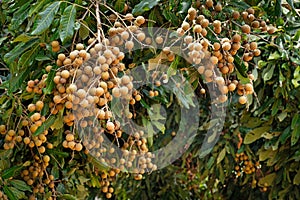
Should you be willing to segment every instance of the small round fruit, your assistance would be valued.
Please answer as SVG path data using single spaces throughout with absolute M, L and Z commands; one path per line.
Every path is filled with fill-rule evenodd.
M 249 34 L 251 30 L 251 27 L 248 25 L 246 24 L 241 27 L 243 33 Z
M 81 151 L 83 148 L 83 147 L 81 143 L 77 143 L 75 146 L 75 150 L 77 151 Z
M 246 104 L 247 102 L 247 97 L 245 96 L 240 96 L 239 99 L 239 103 L 242 104 Z
M 108 131 L 112 131 L 116 128 L 115 127 L 114 123 L 110 122 L 107 122 L 106 127 Z
M 43 155 L 43 160 L 45 163 L 49 163 L 50 159 L 51 158 L 47 155 L 45 155 L 44 157 Z
M 53 41 L 52 40 L 51 45 L 53 48 L 58 47 L 59 47 L 59 42 L 57 41 Z

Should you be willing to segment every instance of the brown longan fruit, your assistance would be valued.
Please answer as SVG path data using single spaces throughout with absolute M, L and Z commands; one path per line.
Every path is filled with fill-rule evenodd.
M 222 96 L 221 94 L 218 98 L 219 102 L 222 103 L 226 102 L 228 98 L 224 93 Z
M 52 47 L 52 51 L 54 52 L 58 52 L 60 50 L 60 46 L 56 46 L 58 47 Z
M 158 44 L 162 44 L 164 40 L 162 36 L 158 36 L 155 38 L 155 42 Z
M 56 41 L 52 41 L 51 44 L 51 45 L 53 48 L 58 47 L 59 47 L 59 42 L 55 40 Z
M 240 13 L 238 11 L 234 11 L 232 14 L 233 19 L 235 19 L 235 20 L 239 18 L 240 17 Z
M 241 36 L 239 34 L 235 34 L 232 38 L 232 42 L 235 42 L 236 43 L 241 41 Z
M 254 9 L 250 7 L 250 8 L 247 9 L 247 11 L 249 14 L 253 14 L 254 15 L 255 14 L 255 10 Z
M 213 1 L 211 0 L 206 0 L 205 5 L 209 8 L 213 7 Z
M 28 107 L 29 112 L 32 112 L 36 110 L 36 105 L 34 104 L 29 104 Z
M 252 22 L 251 25 L 253 28 L 259 28 L 260 24 L 260 22 L 255 20 L 255 21 Z
M 135 21 L 138 25 L 141 25 L 145 23 L 145 18 L 142 16 L 138 16 Z
M 125 48 L 129 50 L 132 50 L 134 46 L 134 45 L 133 41 L 126 41 L 125 44 Z
M 251 31 L 251 27 L 248 25 L 246 24 L 241 27 L 243 33 L 249 34 Z
M 204 27 L 205 28 L 208 27 L 209 23 L 210 22 L 206 19 L 203 19 L 200 23 L 203 29 Z M 201 31 L 206 30 L 204 29 Z
M 58 58 L 60 61 L 64 61 L 66 57 L 65 54 L 61 53 L 59 55 L 58 53 Z
M 218 58 L 214 56 L 213 55 L 210 59 L 211 63 L 215 65 L 216 64 L 218 63 Z
M 74 135 L 71 133 L 70 133 L 66 135 L 66 141 L 68 141 L 69 142 L 74 140 Z
M 83 147 L 81 143 L 77 143 L 75 146 L 75 150 L 77 151 L 81 151 L 83 148 Z
M 257 49 L 257 43 L 255 42 L 251 42 L 250 45 L 250 49 L 253 50 Z
M 78 43 L 77 45 L 76 43 L 76 50 L 83 50 L 84 49 L 84 45 L 82 43 Z
M 106 128 L 108 131 L 112 131 L 116 128 L 115 127 L 114 123 L 110 122 L 107 122 L 106 127 Z
M 228 86 L 228 90 L 232 92 L 233 91 L 236 89 L 236 85 L 234 83 L 230 83 Z
M 245 96 L 240 96 L 239 99 L 239 103 L 242 104 L 246 104 L 247 102 L 247 97 Z
M 188 22 L 184 21 L 181 26 L 181 28 L 185 31 L 186 31 L 190 28 L 190 24 Z
M 36 109 L 37 111 L 41 111 L 42 110 L 44 106 L 44 102 L 42 101 L 37 101 L 35 105 L 36 105 Z

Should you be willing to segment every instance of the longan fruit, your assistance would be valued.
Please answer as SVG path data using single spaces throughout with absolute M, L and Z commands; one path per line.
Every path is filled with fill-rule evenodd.
M 44 106 L 44 102 L 42 101 L 37 101 L 35 105 L 36 105 L 36 109 L 37 111 L 41 111 L 42 110 Z
M 255 49 L 253 52 L 254 57 L 255 56 L 259 56 L 261 53 L 260 49 Z
M 206 92 L 207 91 L 203 88 L 201 88 L 200 91 L 201 94 L 205 94 Z
M 133 41 L 126 41 L 125 44 L 125 48 L 129 50 L 132 50 L 134 46 L 134 45 Z
M 218 58 L 214 56 L 213 55 L 210 59 L 210 61 L 213 63 L 211 64 L 215 64 L 214 65 L 218 63 Z
M 61 53 L 59 54 L 58 55 L 58 60 L 63 61 L 64 61 L 66 57 L 65 54 Z
M 75 150 L 77 151 L 81 151 L 83 148 L 83 147 L 81 143 L 77 143 L 75 146 Z
M 214 7 L 215 11 L 219 12 L 222 11 L 222 5 L 219 3 Z
M 155 42 L 158 44 L 162 44 L 164 40 L 163 41 L 163 37 L 159 36 L 158 36 L 155 38 Z
M 192 16 L 195 16 L 197 13 L 196 9 L 192 7 L 188 9 L 188 14 Z
M 221 47 L 220 43 L 216 42 L 213 44 L 213 47 L 214 51 L 218 51 Z
M 255 20 L 255 21 L 252 22 L 251 25 L 253 28 L 259 28 L 260 24 L 260 22 Z
M 247 97 L 245 96 L 240 96 L 239 99 L 239 103 L 242 104 L 246 104 L 247 102 Z
M 235 19 L 235 20 L 239 18 L 240 17 L 240 13 L 238 11 L 234 11 L 232 14 L 233 19 Z
M 52 47 L 52 51 L 54 52 L 58 52 L 60 50 L 60 46 L 56 47 Z
M 128 21 L 132 21 L 134 18 L 132 14 L 131 13 L 127 13 L 124 18 L 124 19 Z
M 47 155 L 45 155 L 43 156 L 43 160 L 45 163 L 49 163 L 50 159 L 51 158 Z
M 206 0 L 205 4 L 208 8 L 213 7 L 213 1 L 211 0 Z
M 257 49 L 257 43 L 255 42 L 251 42 L 250 45 L 250 49 L 253 50 Z
M 122 86 L 119 90 L 121 95 L 124 96 L 126 96 L 128 93 L 128 88 L 126 86 Z
M 116 128 L 115 127 L 114 123 L 111 122 L 107 122 L 106 124 L 106 128 L 108 131 L 112 131 Z
M 141 95 L 137 94 L 135 97 L 135 99 L 136 101 L 140 101 L 141 99 Z
M 222 96 L 221 94 L 218 98 L 219 102 L 222 103 L 226 102 L 228 98 L 224 93 Z
M 138 16 L 135 21 L 138 25 L 141 25 L 145 23 L 145 18 L 142 16 Z
M 70 77 L 70 72 L 67 70 L 63 70 L 61 73 L 61 77 L 67 79 Z
M 182 37 L 185 33 L 185 32 L 182 28 L 178 28 L 176 31 L 179 37 Z
M 209 23 L 209 21 L 207 19 L 203 19 L 200 23 L 202 27 L 203 28 L 204 28 L 208 27 Z M 202 29 L 202 31 L 204 30 L 206 29 Z M 202 35 L 203 35 L 203 34 L 202 33 Z
M 32 112 L 36 110 L 36 105 L 34 104 L 29 104 L 28 107 L 29 112 Z
M 232 42 L 240 42 L 241 40 L 241 36 L 239 34 L 235 34 L 232 38 Z
M 181 28 L 185 31 L 186 31 L 190 28 L 190 24 L 189 23 L 184 21 L 181 26 Z
M 54 48 L 59 46 L 59 42 L 55 40 L 56 41 L 52 41 L 51 44 L 51 46 Z
M 139 41 L 143 41 L 146 37 L 145 33 L 141 32 L 136 35 L 138 36 L 136 36 Z
M 71 133 L 70 133 L 66 135 L 66 140 L 69 142 L 74 140 L 75 139 L 73 134 Z
M 246 24 L 241 27 L 243 33 L 249 34 L 251 30 L 251 27 L 248 25 Z
M 236 85 L 234 83 L 230 83 L 228 86 L 228 90 L 232 92 L 233 91 L 236 89 Z
M 250 14 L 255 14 L 255 10 L 254 9 L 250 7 L 250 8 L 247 9 L 247 12 Z
M 78 43 L 77 45 L 76 43 L 76 50 L 83 50 L 84 49 L 84 45 L 82 43 Z
M 126 85 L 131 82 L 131 80 L 129 76 L 128 75 L 124 75 L 121 79 L 121 83 L 124 85 Z

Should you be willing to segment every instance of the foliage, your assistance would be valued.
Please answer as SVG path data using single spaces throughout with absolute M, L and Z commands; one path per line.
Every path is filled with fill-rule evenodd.
M 51 1 L 47 0 L 33 1 L 19 1 L 3 0 L 1 4 L 0 17 L 2 28 L 0 35 L 0 94 L 0 124 L 5 125 L 0 127 L 0 193 L 10 199 L 24 199 L 36 197 L 40 199 L 92 199 L 96 197 L 125 199 L 299 199 L 300 170 L 299 159 L 300 115 L 299 109 L 300 93 L 300 45 L 299 3 L 291 1 L 223 1 L 223 10 L 217 13 L 215 7 L 208 8 L 203 5 L 209 1 L 135 1 L 112 0 L 104 4 L 97 1 Z M 55 98 L 60 92 L 59 86 L 68 88 L 72 83 L 56 84 L 55 77 L 62 77 L 62 70 L 67 69 L 73 78 L 77 63 L 73 60 L 69 68 L 58 57 L 63 56 L 71 59 L 73 51 L 95 48 L 95 41 L 101 37 L 108 36 L 117 19 L 124 19 L 127 13 L 133 13 L 136 19 L 140 15 L 149 20 L 139 25 L 148 27 L 149 36 L 157 40 L 157 34 L 152 27 L 168 28 L 177 31 L 188 19 L 187 13 L 192 5 L 210 21 L 220 20 L 226 28 L 219 35 L 210 30 L 205 37 L 211 45 L 207 47 L 213 54 L 212 45 L 226 37 L 231 38 L 235 32 L 240 33 L 245 43 L 256 42 L 261 53 L 244 63 L 245 52 L 242 48 L 234 56 L 234 69 L 228 73 L 220 73 L 227 82 L 237 80 L 242 85 L 253 84 L 255 92 L 247 94 L 230 91 L 227 95 L 228 99 L 222 106 L 227 106 L 226 120 L 222 129 L 208 134 L 208 129 L 219 123 L 210 118 L 212 100 L 202 92 L 209 91 L 209 78 L 193 65 L 178 56 L 165 55 L 163 51 L 148 49 L 125 52 L 124 65 L 126 69 L 119 69 L 115 75 L 121 79 L 136 66 L 149 64 L 150 68 L 162 61 L 169 66 L 164 77 L 175 77 L 179 70 L 194 88 L 200 112 L 197 134 L 193 136 L 193 142 L 180 158 L 165 168 L 157 170 L 149 168 L 149 173 L 141 172 L 131 174 L 105 166 L 93 153 L 89 143 L 84 144 L 84 137 L 72 120 L 67 120 L 71 115 L 66 103 L 55 103 Z M 159 83 L 141 87 L 126 113 L 113 113 L 116 117 L 126 115 L 138 124 L 146 126 L 151 134 L 141 144 L 148 144 L 145 151 L 156 150 L 172 141 L 175 135 L 179 134 L 180 108 L 193 107 L 193 97 L 182 93 L 179 99 Z M 231 16 L 234 11 L 243 12 L 251 7 L 255 9 L 255 16 L 269 22 L 267 32 L 258 29 L 242 35 L 241 26 L 248 22 L 241 18 L 231 21 Z M 130 136 L 113 137 L 109 129 L 110 118 L 99 119 L 105 133 L 113 142 L 120 141 L 123 146 L 126 140 L 130 141 Z M 76 56 L 77 62 L 89 60 L 85 57 Z M 115 100 L 117 96 L 110 87 L 108 91 Z M 240 98 L 247 97 L 247 103 L 242 106 Z M 110 106 L 124 106 L 113 101 Z M 161 113 L 161 107 L 167 108 L 165 114 Z M 116 128 L 114 134 L 120 133 L 121 129 Z M 42 123 L 36 127 L 32 126 L 38 121 Z M 203 143 L 209 145 L 203 152 Z M 36 113 L 40 114 L 40 118 L 35 121 Z M 53 41 L 61 40 L 57 46 Z M 109 110 L 105 110 L 105 115 L 109 115 Z M 248 72 L 254 77 L 249 79 Z M 41 101 L 43 106 L 37 109 Z M 29 106 L 35 106 L 33 112 Z M 75 137 L 72 141 L 66 137 Z M 73 148 L 67 145 L 72 142 Z M 83 143 L 83 151 L 79 148 Z M 37 141 L 44 141 L 40 145 Z M 29 139 L 28 145 L 25 138 Z

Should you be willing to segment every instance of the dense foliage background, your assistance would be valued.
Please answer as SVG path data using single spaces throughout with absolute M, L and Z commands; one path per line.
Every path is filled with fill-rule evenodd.
M 266 1 L 254 0 L 213 2 L 214 6 L 223 4 L 223 10 L 217 13 L 214 8 L 205 8 L 206 1 L 192 1 L 128 0 L 105 1 L 105 4 L 94 1 L 77 0 L 73 1 L 27 0 L 2 0 L 0 14 L 1 29 L 0 34 L 0 125 L 5 125 L 0 127 L 0 199 L 92 199 L 96 197 L 122 199 L 300 199 L 299 185 L 300 181 L 300 103 L 300 3 L 292 1 L 270 0 Z M 67 56 L 75 49 L 78 43 L 84 44 L 84 48 L 89 46 L 89 39 L 97 36 L 96 3 L 100 7 L 102 29 L 106 34 L 112 25 L 114 10 L 122 16 L 130 12 L 136 17 L 141 15 L 148 20 L 143 26 L 169 28 L 176 31 L 185 19 L 191 5 L 212 22 L 217 19 L 226 24 L 234 11 L 242 12 L 252 7 L 255 11 L 255 17 L 259 17 L 275 29 L 271 32 L 253 32 L 248 39 L 258 44 L 261 54 L 250 61 L 247 69 L 235 56 L 237 71 L 223 77 L 248 82 L 247 73 L 251 73 L 254 78 L 253 82 L 255 94 L 247 96 L 247 104 L 243 105 L 239 104 L 239 96 L 234 92 L 229 94 L 225 124 L 216 144 L 205 156 L 200 151 L 209 122 L 209 109 L 210 101 L 201 92 L 203 79 L 198 72 L 186 70 L 189 66 L 184 61 L 170 60 L 170 68 L 181 71 L 186 78 L 192 83 L 199 100 L 201 113 L 198 133 L 189 149 L 178 159 L 166 168 L 143 174 L 142 178 L 114 169 L 107 168 L 87 153 L 85 147 L 77 151 L 66 148 L 63 144 L 65 130 L 73 130 L 64 120 L 65 113 L 64 109 L 56 114 L 50 114 L 51 103 L 54 95 L 55 85 L 53 79 L 60 67 L 57 58 L 61 52 Z M 143 121 L 149 105 L 156 103 L 175 106 L 170 94 L 154 84 L 141 90 L 142 101 L 135 104 L 136 113 L 136 121 Z M 167 121 L 163 127 L 157 127 L 161 132 L 148 140 L 149 149 L 156 149 L 168 143 L 175 134 L 173 121 Z M 41 127 L 34 131 L 25 129 L 26 120 L 33 116 L 28 106 L 41 100 L 44 104 L 40 112 L 42 116 L 46 116 Z M 131 70 L 130 63 L 140 65 L 157 56 L 158 52 L 147 50 L 126 56 L 124 60 L 127 70 Z M 25 140 L 25 136 L 31 137 L 31 131 L 36 136 L 44 134 L 47 138 L 43 148 L 29 148 Z M 40 91 L 30 92 L 28 88 L 30 80 L 37 80 L 33 84 L 40 84 L 44 74 L 48 74 Z M 207 37 L 214 44 L 215 37 L 210 31 Z M 157 90 L 161 95 L 154 98 L 150 93 Z M 33 184 L 27 180 L 40 175 Z M 223 30 L 225 34 L 239 28 L 232 26 L 232 30 Z M 52 41 L 59 41 L 60 47 L 53 46 Z M 27 172 L 32 173 L 28 179 L 24 178 Z M 168 115 L 173 112 L 172 106 L 167 111 Z M 82 140 L 76 134 L 76 142 Z M 48 136 L 44 131 L 49 129 Z M 36 171 L 39 175 L 31 175 Z

